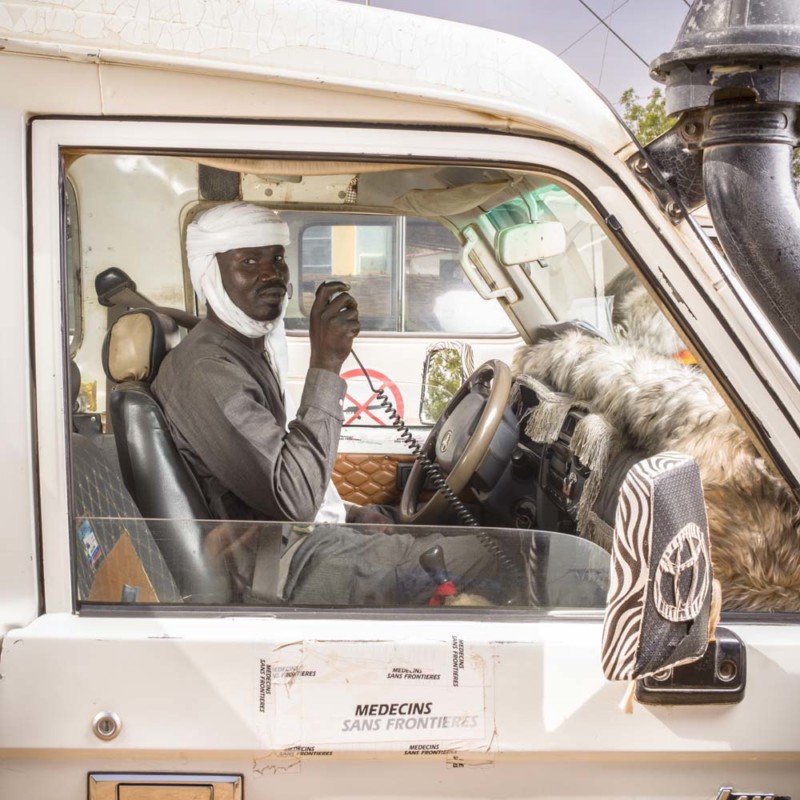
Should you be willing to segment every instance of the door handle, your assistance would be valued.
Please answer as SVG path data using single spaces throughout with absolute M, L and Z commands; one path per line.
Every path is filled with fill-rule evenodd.
M 88 777 L 88 800 L 242 800 L 243 777 L 239 775 L 197 774 L 121 773 L 90 773 Z

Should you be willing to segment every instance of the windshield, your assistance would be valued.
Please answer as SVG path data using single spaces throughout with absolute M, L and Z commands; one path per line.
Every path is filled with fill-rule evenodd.
M 564 245 L 560 252 L 526 263 L 525 270 L 547 308 L 557 321 L 580 319 L 591 324 L 607 337 L 611 339 L 613 304 L 609 284 L 626 269 L 627 265 L 616 246 L 610 241 L 601 227 L 585 206 L 563 188 L 553 183 L 540 181 L 541 185 L 523 190 L 518 196 L 495 207 L 483 215 L 482 221 L 498 232 L 513 226 L 534 222 L 555 222 L 564 228 Z M 535 182 L 529 178 L 526 183 Z

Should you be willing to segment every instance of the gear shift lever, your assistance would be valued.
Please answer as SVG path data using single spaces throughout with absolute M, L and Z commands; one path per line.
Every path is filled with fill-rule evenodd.
M 449 577 L 445 564 L 443 548 L 439 545 L 435 545 L 421 554 L 419 558 L 420 565 L 437 585 L 436 589 L 430 599 L 428 606 L 440 606 L 444 604 L 445 598 L 457 596 L 458 591 L 454 583 Z

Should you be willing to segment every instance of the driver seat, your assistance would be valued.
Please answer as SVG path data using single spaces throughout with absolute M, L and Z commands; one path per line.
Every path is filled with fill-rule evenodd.
M 225 604 L 232 599 L 232 587 L 226 571 L 211 564 L 204 551 L 203 544 L 208 530 L 197 521 L 213 519 L 196 480 L 176 448 L 163 412 L 150 390 L 150 386 L 164 357 L 179 341 L 178 329 L 174 319 L 150 309 L 134 309 L 118 317 L 109 328 L 103 344 L 102 359 L 106 375 L 115 385 L 110 395 L 109 409 L 123 481 L 145 519 L 158 520 L 158 545 L 184 599 L 199 603 Z

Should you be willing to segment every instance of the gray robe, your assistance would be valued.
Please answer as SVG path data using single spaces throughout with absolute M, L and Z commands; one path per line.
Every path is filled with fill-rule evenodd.
M 313 521 L 332 473 L 342 422 L 342 403 L 347 383 L 332 372 L 309 369 L 296 419 L 290 423 L 288 434 L 281 388 L 267 358 L 216 321 L 204 320 L 164 360 L 152 388 L 166 415 L 175 444 L 199 482 L 214 517 L 220 519 L 291 521 Z
M 303 522 L 313 520 L 331 475 L 338 445 L 346 383 L 334 373 L 313 369 L 308 372 L 297 417 L 285 430 L 286 416 L 278 380 L 266 358 L 220 324 L 209 319 L 198 324 L 177 348 L 167 355 L 152 388 L 164 411 L 176 446 L 196 476 L 214 517 L 219 519 Z M 435 533 L 417 537 L 408 533 L 376 534 L 338 525 L 317 527 L 310 533 L 285 532 L 280 584 L 282 596 L 296 605 L 345 605 L 361 607 L 426 603 L 435 586 L 419 565 L 420 554 L 437 543 L 444 547 L 448 570 L 460 589 L 499 598 L 510 576 L 499 574 L 497 561 L 475 536 L 443 537 Z

